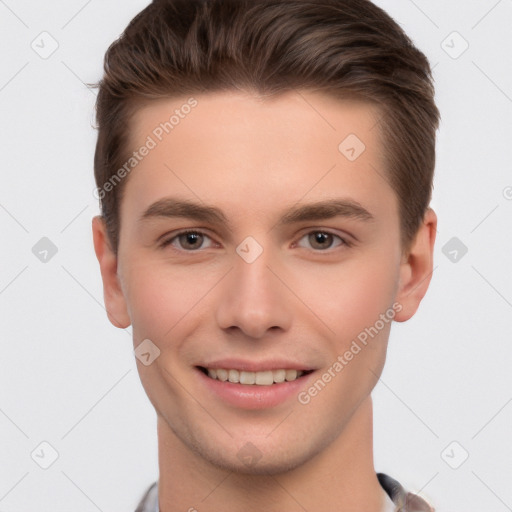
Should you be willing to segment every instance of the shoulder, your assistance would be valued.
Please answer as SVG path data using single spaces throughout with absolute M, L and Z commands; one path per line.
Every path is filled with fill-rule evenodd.
M 424 499 L 417 495 L 406 491 L 400 483 L 388 475 L 383 473 L 377 473 L 377 477 L 381 486 L 386 492 L 396 506 L 396 512 L 435 512 L 435 509 L 430 506 Z M 158 482 L 154 482 L 145 492 L 135 512 L 158 512 Z
M 399 482 L 388 475 L 383 473 L 377 473 L 377 477 L 381 485 L 396 506 L 396 512 L 434 512 L 435 510 L 424 499 L 417 495 L 406 491 Z
M 135 512 L 159 512 L 158 505 L 158 482 L 154 482 L 146 491 L 143 496 Z

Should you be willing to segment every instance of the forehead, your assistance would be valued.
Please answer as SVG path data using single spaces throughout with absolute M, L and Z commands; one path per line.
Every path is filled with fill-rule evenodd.
M 375 105 L 355 99 L 340 100 L 319 92 L 295 91 L 271 97 L 263 97 L 240 91 L 224 91 L 205 94 L 163 99 L 147 103 L 136 112 L 130 127 L 130 146 L 135 151 L 145 146 L 152 147 L 130 173 L 123 200 L 140 211 L 148 205 L 170 193 L 195 200 L 232 206 L 232 213 L 254 213 L 267 211 L 281 204 L 296 202 L 307 196 L 320 198 L 358 193 L 360 197 L 391 191 L 385 180 L 378 122 L 380 113 Z
M 376 104 L 353 98 L 341 99 L 319 92 L 294 90 L 271 96 L 265 96 L 243 91 L 222 91 L 154 100 L 142 104 L 135 114 L 130 127 L 130 142 L 135 147 L 150 134 L 158 142 L 171 143 L 171 138 L 179 142 L 180 136 L 201 141 L 205 149 L 208 141 L 203 139 L 206 133 L 213 144 L 219 139 L 229 139 L 234 142 L 247 142 L 249 138 L 254 146 L 260 143 L 268 144 L 269 139 L 285 148 L 305 141 L 305 137 L 313 142 L 321 138 L 326 144 L 339 142 L 342 136 L 351 133 L 365 139 L 367 145 L 373 145 L 378 129 L 374 129 L 380 117 L 379 109 Z

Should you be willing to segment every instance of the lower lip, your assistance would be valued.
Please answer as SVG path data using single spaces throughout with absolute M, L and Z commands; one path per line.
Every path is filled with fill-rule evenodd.
M 293 381 L 280 383 L 267 386 L 257 385 L 246 385 L 213 379 L 204 374 L 202 370 L 196 368 L 200 381 L 207 387 L 208 391 L 233 406 L 245 409 L 262 409 L 275 407 L 293 398 L 297 399 L 299 392 L 304 389 L 309 378 L 314 372 L 303 376 Z

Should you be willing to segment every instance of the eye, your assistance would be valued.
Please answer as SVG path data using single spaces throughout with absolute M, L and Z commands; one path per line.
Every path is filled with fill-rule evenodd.
M 187 230 L 178 233 L 159 244 L 163 248 L 171 245 L 177 250 L 184 250 L 188 252 L 196 252 L 201 249 L 211 248 L 214 244 L 209 236 L 202 232 L 197 230 Z M 320 230 L 316 230 L 305 234 L 299 241 L 299 245 L 302 240 L 306 240 L 311 245 L 305 248 L 310 248 L 321 252 L 333 248 L 341 246 L 350 246 L 350 243 L 340 236 L 328 231 Z M 204 246 L 205 240 L 210 240 L 210 245 Z M 340 241 L 335 245 L 336 239 Z
M 338 247 L 344 245 L 349 247 L 349 243 L 341 237 L 327 231 L 318 230 L 316 231 L 312 231 L 303 236 L 300 240 L 306 239 L 310 244 L 310 247 L 314 249 L 318 249 L 321 251 L 335 247 Z M 332 246 L 336 238 L 341 242 L 336 245 Z
M 191 252 L 198 249 L 204 248 L 206 247 L 202 247 L 204 240 L 207 239 L 211 240 L 209 236 L 204 233 L 200 231 L 183 231 L 168 239 L 161 243 L 162 248 L 172 245 L 176 247 L 175 241 L 178 242 L 180 247 L 177 247 L 178 250 L 185 250 Z

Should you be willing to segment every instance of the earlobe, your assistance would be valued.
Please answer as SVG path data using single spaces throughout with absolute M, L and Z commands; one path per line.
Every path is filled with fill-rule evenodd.
M 97 216 L 92 219 L 92 228 L 95 253 L 99 263 L 103 283 L 104 299 L 107 315 L 111 323 L 116 327 L 124 329 L 130 325 L 131 321 L 129 316 L 125 298 L 122 290 L 117 272 L 117 257 L 111 247 L 107 234 L 104 218 L 101 216 Z
M 400 268 L 400 281 L 396 299 L 402 306 L 401 311 L 395 315 L 395 320 L 401 322 L 408 320 L 415 314 L 421 301 L 425 295 L 431 280 L 433 269 L 433 253 L 437 227 L 437 217 L 434 211 L 430 207 L 425 214 L 423 221 L 409 250 L 405 256 Z

